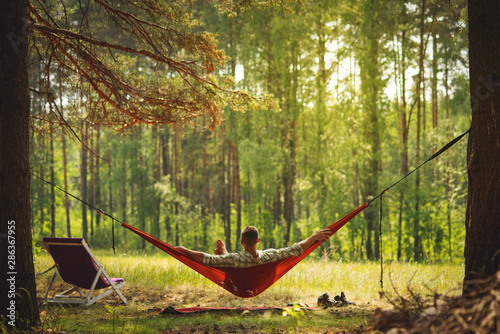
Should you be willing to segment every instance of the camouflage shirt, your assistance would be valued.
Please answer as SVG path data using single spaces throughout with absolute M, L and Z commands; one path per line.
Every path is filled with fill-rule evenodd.
M 246 268 L 276 261 L 294 256 L 300 256 L 303 252 L 302 247 L 296 242 L 293 246 L 277 249 L 267 249 L 262 251 L 258 250 L 258 257 L 254 258 L 250 253 L 244 250 L 238 253 L 232 253 L 225 255 L 220 255 L 204 254 L 203 264 L 208 267 L 223 267 Z

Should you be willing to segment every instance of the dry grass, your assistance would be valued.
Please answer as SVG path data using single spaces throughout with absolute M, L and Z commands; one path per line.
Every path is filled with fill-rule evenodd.
M 122 332 L 147 333 L 170 328 L 193 328 L 193 322 L 209 323 L 213 324 L 214 319 L 200 317 L 198 320 L 178 320 L 163 317 L 159 320 L 156 314 L 146 311 L 153 307 L 222 306 L 226 307 L 259 306 L 283 307 L 290 303 L 303 303 L 316 307 L 318 297 L 327 291 L 332 297 L 343 291 L 349 300 L 357 304 L 344 309 L 332 309 L 323 317 L 303 318 L 299 327 L 303 333 L 325 333 L 332 329 L 364 333 L 373 333 L 373 314 L 376 308 L 391 308 L 390 302 L 380 297 L 380 263 L 348 263 L 329 261 L 312 261 L 307 259 L 299 264 L 261 295 L 248 299 L 237 298 L 182 264 L 163 254 L 147 255 L 132 254 L 124 255 L 112 255 L 106 252 L 94 251 L 97 257 L 112 277 L 125 277 L 128 283 L 123 290 L 124 294 L 129 300 L 129 305 L 121 309 L 119 315 L 128 329 Z M 426 294 L 433 290 L 442 294 L 460 286 L 463 275 L 463 267 L 455 265 L 429 265 L 406 263 L 393 263 L 384 267 L 384 286 L 386 291 L 391 291 L 395 288 L 402 292 L 410 285 L 415 293 Z M 82 326 L 81 311 L 70 309 L 64 309 L 56 312 L 59 325 L 44 325 L 53 329 L 57 327 L 85 333 L 88 328 L 74 329 Z M 88 318 L 96 319 L 90 332 L 109 332 L 110 315 L 100 305 L 86 309 L 84 315 Z M 298 325 L 280 319 L 258 317 L 247 320 L 258 324 L 263 330 L 254 330 L 249 332 L 267 332 L 267 328 L 284 328 Z M 51 273 L 37 276 L 37 289 L 42 311 L 54 313 L 55 309 L 47 308 L 41 299 Z M 51 258 L 43 252 L 36 263 L 36 272 L 42 272 L 53 265 Z M 229 321 L 228 328 L 239 325 L 242 320 L 241 316 L 217 319 L 221 325 Z M 114 297 L 99 303 L 120 307 L 120 300 Z
M 411 298 L 405 297 L 399 294 L 389 297 L 394 310 L 388 310 L 376 309 L 375 314 L 375 327 L 383 332 L 399 334 L 434 333 L 500 333 L 500 270 L 496 274 L 486 279 L 469 282 L 469 292 L 463 295 L 450 296 L 437 293 L 430 295 L 424 295 L 416 294 L 410 291 Z

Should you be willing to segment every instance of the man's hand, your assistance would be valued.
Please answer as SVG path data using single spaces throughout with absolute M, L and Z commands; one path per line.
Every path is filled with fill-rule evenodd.
M 316 241 L 323 241 L 329 238 L 333 233 L 328 229 L 317 230 L 311 237 L 314 239 L 314 243 Z
M 300 242 L 299 243 L 303 250 L 304 251 L 310 247 L 313 244 L 318 241 L 324 241 L 330 237 L 333 233 L 328 229 L 322 229 L 324 230 L 319 230 L 315 232 L 308 238 Z

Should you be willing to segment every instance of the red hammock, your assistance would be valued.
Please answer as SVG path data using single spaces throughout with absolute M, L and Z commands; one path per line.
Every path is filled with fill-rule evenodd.
M 285 259 L 265 264 L 247 268 L 211 267 L 207 267 L 195 261 L 190 257 L 180 252 L 173 247 L 142 231 L 123 222 L 122 226 L 132 231 L 162 250 L 236 296 L 243 298 L 248 298 L 256 296 L 263 292 L 318 247 L 323 243 L 318 241 L 312 245 L 299 256 Z M 366 203 L 331 225 L 327 227 L 334 233 L 367 207 L 369 203 Z

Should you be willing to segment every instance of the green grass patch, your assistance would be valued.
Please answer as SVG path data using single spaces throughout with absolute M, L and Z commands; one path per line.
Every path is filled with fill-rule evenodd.
M 280 332 L 323 333 L 330 331 L 361 332 L 372 332 L 373 310 L 378 307 L 390 308 L 389 304 L 380 297 L 380 264 L 372 262 L 358 263 L 344 263 L 340 261 L 303 261 L 261 295 L 248 299 L 237 298 L 181 263 L 166 255 L 122 254 L 113 255 L 108 252 L 95 251 L 97 257 L 111 277 L 124 277 L 128 283 L 122 290 L 129 303 L 125 307 L 116 296 L 109 297 L 89 307 L 46 305 L 42 298 L 52 272 L 37 276 L 37 288 L 42 319 L 41 329 L 59 332 L 92 333 L 165 333 L 190 332 L 198 333 L 227 332 L 270 333 Z M 446 264 L 387 263 L 384 267 L 384 292 L 406 294 L 410 288 L 413 293 L 427 294 L 435 292 L 452 294 L 459 294 L 464 270 L 462 265 Z M 213 307 L 242 307 L 265 306 L 283 308 L 289 303 L 304 303 L 315 308 L 318 297 L 327 291 L 332 297 L 342 291 L 357 305 L 343 308 L 336 308 L 318 312 L 295 313 L 284 316 L 280 312 L 220 314 L 203 314 L 184 316 L 161 315 L 149 310 L 155 307 L 164 308 L 170 306 L 178 308 L 198 306 Z M 45 253 L 41 253 L 37 259 L 36 272 L 42 273 L 53 265 L 52 259 Z M 64 283 L 58 279 L 57 284 L 63 288 Z

